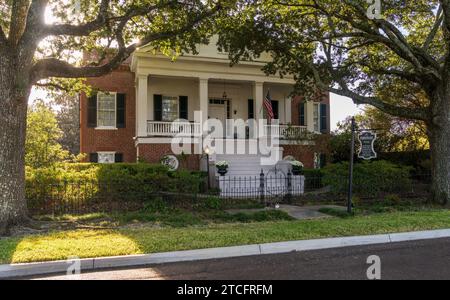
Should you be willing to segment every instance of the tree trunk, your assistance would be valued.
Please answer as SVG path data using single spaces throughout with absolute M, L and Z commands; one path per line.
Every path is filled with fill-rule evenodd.
M 27 112 L 27 102 L 31 87 L 29 85 L 25 74 L 21 72 L 16 59 L 9 55 L 4 53 L 0 53 L 0 235 L 5 233 L 10 226 L 19 224 L 27 219 L 27 208 L 25 198 L 25 164 L 24 160 L 25 152 L 26 118 Z
M 443 92 L 436 91 L 435 97 L 439 97 L 438 99 L 434 98 L 432 110 L 433 116 L 432 124 L 428 126 L 428 135 L 431 149 L 432 173 L 432 201 L 439 204 L 450 205 L 450 95 L 445 88 Z

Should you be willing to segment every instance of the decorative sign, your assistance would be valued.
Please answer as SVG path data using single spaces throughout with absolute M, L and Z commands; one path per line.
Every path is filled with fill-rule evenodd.
M 179 161 L 177 157 L 173 155 L 165 155 L 161 160 L 161 164 L 167 166 L 169 169 L 169 171 L 175 171 L 178 169 L 179 165 Z
M 377 154 L 374 149 L 374 143 L 377 137 L 376 133 L 375 133 L 368 131 L 364 131 L 360 133 L 358 137 L 361 144 L 361 146 L 360 150 L 358 154 L 358 157 L 366 160 L 377 158 Z

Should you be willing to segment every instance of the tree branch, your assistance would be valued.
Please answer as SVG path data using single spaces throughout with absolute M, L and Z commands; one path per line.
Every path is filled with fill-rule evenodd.
M 31 84 L 34 84 L 40 80 L 51 77 L 69 78 L 98 77 L 110 73 L 115 69 L 139 47 L 150 43 L 157 40 L 161 40 L 177 36 L 189 31 L 193 27 L 204 19 L 213 15 L 221 9 L 221 5 L 217 5 L 216 7 L 200 15 L 186 24 L 181 28 L 171 31 L 151 33 L 144 37 L 139 43 L 135 43 L 127 47 L 125 45 L 122 34 L 123 28 L 127 21 L 128 20 L 123 20 L 116 32 L 116 37 L 119 47 L 117 54 L 109 61 L 98 66 L 75 67 L 68 63 L 54 58 L 43 59 L 35 63 L 30 73 L 30 80 Z
M 425 51 L 428 50 L 430 45 L 436 36 L 437 33 L 442 24 L 444 17 L 444 16 L 442 13 L 442 7 L 440 4 L 438 11 L 436 15 L 436 19 L 433 27 L 426 39 L 421 49 Z
M 48 87 L 56 89 L 61 91 L 68 92 L 69 92 L 69 89 L 61 85 L 54 83 L 49 82 L 45 83 L 40 83 L 38 82 L 33 85 L 40 87 Z
M 25 0 L 18 0 L 14 1 L 13 0 L 11 15 L 9 31 L 8 38 L 10 45 L 14 46 L 17 45 L 25 29 L 26 24 L 27 20 L 27 16 L 29 5 L 29 1 Z
M 102 0 L 99 12 L 95 20 L 83 24 L 77 25 L 66 24 L 46 25 L 43 31 L 43 36 L 58 35 L 81 36 L 87 36 L 93 32 L 100 29 L 107 24 L 112 22 L 116 23 L 125 21 L 126 22 L 137 16 L 143 16 L 150 13 L 155 10 L 179 3 L 178 0 L 163 1 L 151 6 L 134 8 L 131 9 L 121 16 L 109 16 L 109 8 L 110 0 Z
M 410 119 L 415 119 L 424 121 L 428 120 L 426 110 L 422 108 L 411 108 L 407 107 L 397 106 L 387 103 L 376 97 L 363 96 L 349 89 L 342 79 L 337 77 L 333 79 L 340 85 L 340 89 L 331 87 L 330 85 L 323 82 L 319 73 L 316 67 L 311 63 L 309 63 L 308 66 L 311 72 L 313 73 L 314 79 L 319 88 L 339 95 L 351 98 L 356 104 L 366 104 L 371 105 L 389 114 L 400 117 Z
M 347 86 L 343 85 L 340 89 L 328 87 L 328 91 L 339 95 L 351 98 L 356 104 L 366 104 L 371 105 L 391 115 L 392 115 L 408 119 L 413 119 L 425 121 L 428 120 L 427 116 L 424 109 L 396 106 L 382 101 L 376 97 L 371 97 L 363 96 L 350 90 Z
M 83 24 L 77 25 L 66 24 L 56 25 L 45 25 L 43 29 L 42 36 L 56 35 L 63 35 L 84 36 L 88 35 L 94 31 L 98 30 L 108 22 L 108 12 L 109 8 L 110 0 L 102 0 L 100 4 L 99 12 L 94 20 Z

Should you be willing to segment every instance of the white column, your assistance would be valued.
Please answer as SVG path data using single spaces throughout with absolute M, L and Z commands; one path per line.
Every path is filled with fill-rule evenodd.
M 253 92 L 254 104 L 255 105 L 254 110 L 255 120 L 263 119 L 264 117 L 264 109 L 262 108 L 263 104 L 263 100 L 264 96 L 263 91 L 263 87 L 264 83 L 262 82 L 254 82 L 253 88 Z
M 206 120 L 208 119 L 209 100 L 208 93 L 208 78 L 199 78 L 199 105 L 200 105 L 199 109 L 201 113 L 201 130 L 202 134 L 206 133 L 205 132 L 204 128 Z M 196 148 L 196 153 L 198 154 L 202 154 L 204 153 L 203 144 L 203 138 L 200 138 L 199 142 Z M 207 162 L 206 159 L 204 164 L 202 164 L 201 169 L 206 172 L 207 165 L 211 162 Z M 196 122 L 200 121 L 200 120 L 195 119 Z
M 292 103 L 292 98 L 290 97 L 285 97 L 285 122 L 283 123 L 288 124 L 290 124 L 292 121 L 292 115 L 291 111 Z
M 314 132 L 314 114 L 313 116 L 314 102 L 312 101 L 307 101 L 306 104 L 306 120 L 307 130 L 311 132 Z
M 136 135 L 139 137 L 143 137 L 147 136 L 147 130 L 148 108 L 148 75 L 137 75 L 137 91 L 136 112 L 137 124 Z M 153 116 L 149 117 L 153 119 Z M 153 106 L 152 109 L 153 111 Z
M 205 122 L 208 118 L 209 97 L 208 96 L 208 78 L 199 78 L 199 96 L 200 110 L 202 113 L 202 122 Z

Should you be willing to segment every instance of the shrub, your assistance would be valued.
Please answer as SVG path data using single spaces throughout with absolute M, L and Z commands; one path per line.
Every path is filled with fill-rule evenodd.
M 199 172 L 193 173 L 186 171 L 169 172 L 165 166 L 140 163 L 134 164 L 70 164 L 66 163 L 53 166 L 48 168 L 34 169 L 26 168 L 26 196 L 31 210 L 53 210 L 57 209 L 64 210 L 66 206 L 82 210 L 87 207 L 115 203 L 138 202 L 142 204 L 147 200 L 151 200 L 158 196 L 157 192 L 166 192 L 195 194 L 199 192 L 205 176 Z
M 193 207 L 197 209 L 202 209 L 219 210 L 221 207 L 221 203 L 220 198 L 214 196 L 210 196 L 201 200 Z
M 305 177 L 305 190 L 308 191 L 317 189 L 323 187 L 322 179 L 323 175 L 321 169 L 305 169 L 303 170 L 303 174 Z
M 366 196 L 375 196 L 382 192 L 387 193 L 407 191 L 411 189 L 411 184 L 410 174 L 411 168 L 394 164 L 386 161 L 374 161 L 372 162 L 364 162 L 355 164 L 354 168 L 353 189 L 356 194 Z M 323 169 L 323 176 L 322 181 L 324 185 L 330 186 L 333 193 L 340 194 L 347 192 L 348 184 L 348 175 L 349 165 L 347 161 L 342 163 L 334 164 L 329 165 Z

